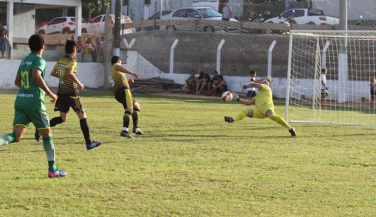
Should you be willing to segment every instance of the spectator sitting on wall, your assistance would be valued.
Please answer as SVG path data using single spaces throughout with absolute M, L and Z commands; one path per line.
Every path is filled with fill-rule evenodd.
M 196 80 L 196 91 L 195 95 L 197 95 L 201 94 L 202 90 L 207 86 L 211 79 L 209 74 L 205 73 L 202 71 L 201 70 L 200 75 Z
M 196 71 L 192 70 L 189 77 L 185 80 L 187 93 L 190 94 L 190 93 L 194 93 L 196 85 L 196 81 L 197 77 L 195 76 L 195 72 Z

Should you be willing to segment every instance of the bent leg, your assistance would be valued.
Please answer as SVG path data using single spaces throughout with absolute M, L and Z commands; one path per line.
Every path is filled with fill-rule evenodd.
M 287 123 L 283 117 L 277 115 L 272 111 L 270 109 L 267 113 L 267 116 L 272 120 L 276 122 L 284 127 L 289 130 L 293 128 Z

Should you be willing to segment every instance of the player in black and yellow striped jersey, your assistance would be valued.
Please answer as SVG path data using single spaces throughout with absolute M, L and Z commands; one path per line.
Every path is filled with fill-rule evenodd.
M 134 82 L 133 79 L 129 79 L 129 83 L 125 75 L 125 74 L 129 74 L 139 79 L 139 73 L 135 73 L 121 66 L 121 59 L 117 56 L 113 56 L 111 60 L 112 65 L 109 80 L 111 90 L 115 98 L 118 102 L 122 104 L 125 111 L 123 117 L 123 127 L 120 135 L 124 137 L 131 138 L 135 138 L 129 133 L 128 129 L 131 117 L 132 117 L 133 121 L 133 132 L 137 134 L 143 134 L 143 132 L 139 129 L 138 124 L 138 115 L 140 111 L 140 107 L 138 103 L 134 100 L 131 93 L 129 84 Z
M 55 106 L 54 111 L 60 111 L 60 116 L 54 118 L 50 120 L 50 126 L 53 127 L 57 125 L 66 121 L 68 117 L 68 113 L 71 107 L 75 111 L 80 121 L 80 126 L 84 136 L 87 150 L 100 146 L 103 143 L 101 142 L 92 141 L 90 137 L 89 126 L 88 128 L 87 117 L 85 111 L 80 99 L 79 92 L 77 88 L 78 86 L 82 91 L 84 88 L 84 84 L 81 83 L 76 76 L 77 70 L 77 63 L 74 58 L 76 53 L 77 43 L 71 40 L 67 40 L 65 45 L 65 49 L 66 55 L 58 60 L 53 69 L 51 73 L 51 76 L 59 78 L 59 84 L 57 94 L 58 97 Z M 36 138 L 37 140 L 37 133 Z

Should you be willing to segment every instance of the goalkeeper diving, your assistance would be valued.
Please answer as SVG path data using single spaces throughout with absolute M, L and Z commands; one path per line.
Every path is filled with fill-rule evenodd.
M 224 119 L 226 122 L 231 123 L 242 120 L 246 117 L 263 119 L 268 118 L 276 122 L 286 128 L 290 132 L 291 136 L 296 136 L 296 132 L 294 127 L 292 127 L 286 122 L 284 118 L 275 114 L 272 93 L 270 86 L 271 79 L 270 77 L 266 77 L 257 83 L 253 83 L 245 85 L 240 84 L 242 89 L 251 88 L 255 87 L 259 90 L 257 94 L 254 98 L 250 99 L 241 99 L 237 93 L 233 93 L 236 100 L 242 104 L 247 105 L 255 105 L 255 108 L 249 109 L 245 109 L 238 113 L 234 118 L 232 117 L 225 116 Z

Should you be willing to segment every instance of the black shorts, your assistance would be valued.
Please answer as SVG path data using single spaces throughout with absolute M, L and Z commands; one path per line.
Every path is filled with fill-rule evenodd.
M 132 96 L 130 90 L 125 88 L 120 88 L 122 89 L 118 89 L 115 94 L 115 99 L 120 103 L 123 105 L 124 109 L 133 109 L 133 101 Z
M 62 95 L 58 95 L 58 98 L 55 104 L 54 111 L 58 111 L 66 113 L 68 113 L 70 108 L 71 108 L 77 113 L 84 113 L 84 109 L 80 100 L 80 99 L 79 95 L 71 94 L 60 94 Z
M 252 98 L 256 96 L 256 92 L 257 91 L 251 90 L 249 91 L 248 91 L 246 96 L 248 97 L 252 97 Z
M 375 99 L 376 91 L 374 89 L 370 89 L 371 99 L 374 100 Z

